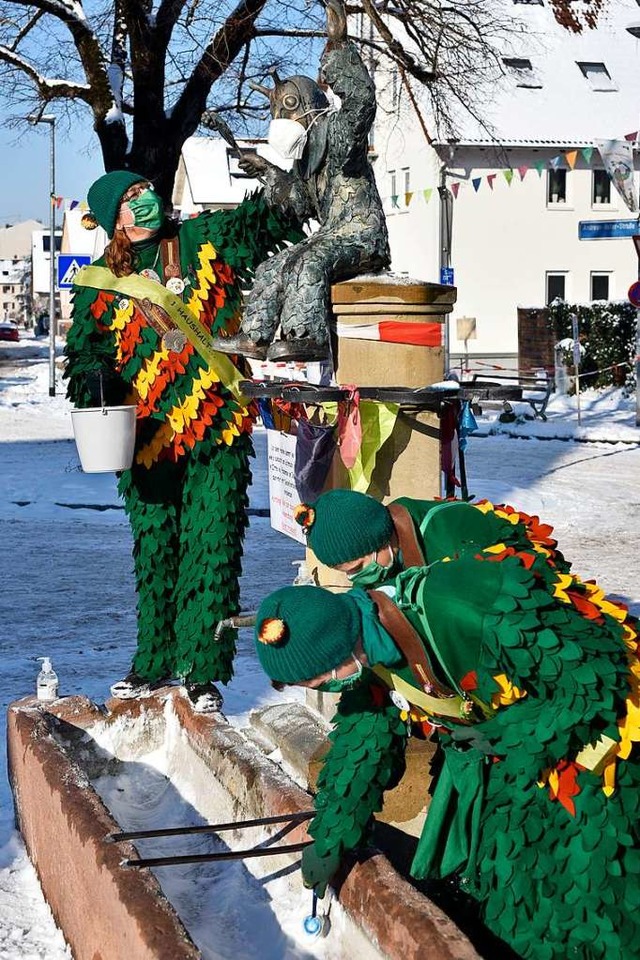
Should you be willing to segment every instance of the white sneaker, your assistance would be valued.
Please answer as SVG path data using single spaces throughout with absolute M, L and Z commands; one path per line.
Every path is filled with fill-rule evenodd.
M 186 683 L 186 689 L 187 695 L 192 705 L 194 712 L 203 714 L 216 713 L 220 712 L 223 704 L 223 697 L 213 683 L 198 684 L 190 683 Z

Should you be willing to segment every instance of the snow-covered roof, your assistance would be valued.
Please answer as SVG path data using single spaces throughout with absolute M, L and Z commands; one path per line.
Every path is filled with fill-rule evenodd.
M 247 193 L 261 186 L 257 180 L 247 177 L 239 169 L 237 159 L 226 142 L 218 137 L 197 137 L 193 136 L 186 141 L 182 149 L 182 159 L 187 182 L 193 204 L 211 206 L 238 205 Z M 278 164 L 277 156 L 263 139 L 238 139 L 238 145 L 242 148 L 256 151 L 273 163 Z
M 562 29 L 556 21 L 549 3 L 505 1 L 505 14 L 526 25 L 523 36 L 515 35 L 503 52 L 506 76 L 491 89 L 482 108 L 482 119 L 488 128 L 462 110 L 457 116 L 458 144 L 491 145 L 577 147 L 589 145 L 596 139 L 620 139 L 640 128 L 640 39 L 628 32 L 628 27 L 637 27 L 640 35 L 640 7 L 635 0 L 614 0 L 604 7 L 595 30 L 584 29 L 579 35 Z
M 43 224 L 39 221 L 31 219 L 15 224 L 0 228 L 0 259 L 8 259 L 30 257 L 32 232 L 37 229 L 43 229 Z
M 94 256 L 96 247 L 96 230 L 86 230 L 82 225 L 81 221 L 84 211 L 77 207 L 72 210 L 65 211 L 63 223 L 62 252 Z

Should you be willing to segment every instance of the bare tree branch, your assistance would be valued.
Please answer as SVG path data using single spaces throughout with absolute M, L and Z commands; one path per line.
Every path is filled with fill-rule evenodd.
M 24 28 L 20 30 L 16 36 L 14 41 L 11 45 L 11 49 L 15 51 L 21 42 L 35 26 L 44 14 L 42 10 L 36 12 L 34 16 L 28 21 Z
M 78 98 L 90 103 L 91 85 L 74 84 L 65 80 L 46 77 L 39 73 L 35 66 L 9 48 L 0 46 L 0 60 L 17 68 L 28 76 L 37 88 L 42 100 L 46 102 L 58 97 L 65 98 Z
M 174 129 L 179 130 L 181 135 L 189 136 L 194 132 L 205 109 L 207 97 L 214 82 L 221 77 L 241 50 L 255 35 L 255 21 L 268 0 L 240 0 L 237 6 L 206 48 L 185 86 L 173 112 Z

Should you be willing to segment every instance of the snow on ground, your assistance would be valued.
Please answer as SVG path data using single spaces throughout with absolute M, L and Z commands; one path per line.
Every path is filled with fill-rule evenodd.
M 85 475 L 80 471 L 62 382 L 58 379 L 57 396 L 48 397 L 47 343 L 27 338 L 18 344 L 0 344 L 0 568 L 4 577 L 0 603 L 2 674 L 0 701 L 3 725 L 7 703 L 34 691 L 38 656 L 50 655 L 61 680 L 61 694 L 83 693 L 100 703 L 108 696 L 108 684 L 126 672 L 134 648 L 135 608 L 129 529 L 111 475 Z M 493 414 L 480 418 L 478 435 L 470 439 L 466 454 L 470 491 L 478 497 L 512 503 L 553 524 L 562 549 L 583 577 L 596 577 L 607 590 L 625 599 L 640 614 L 640 585 L 634 561 L 640 529 L 640 430 L 635 425 L 635 402 L 612 390 L 581 396 L 581 425 L 577 423 L 576 398 L 551 398 L 546 425 L 538 420 L 500 425 Z M 14 824 L 4 749 L 0 759 L 0 960 L 61 960 L 70 956 L 48 910 Z M 292 560 L 302 558 L 302 546 L 271 530 L 267 517 L 256 515 L 268 506 L 265 433 L 258 430 L 251 502 L 253 514 L 246 542 L 242 608 L 254 609 L 264 593 L 293 579 Z M 277 697 L 255 664 L 249 632 L 240 635 L 236 677 L 225 691 L 225 710 L 233 721 L 240 724 L 249 710 Z M 285 927 L 292 931 L 301 917 L 299 903 L 289 905 Z M 301 954 L 276 945 L 269 955 L 272 960 Z M 248 957 L 233 939 L 229 941 L 240 960 Z M 232 935 L 242 934 L 242 918 Z

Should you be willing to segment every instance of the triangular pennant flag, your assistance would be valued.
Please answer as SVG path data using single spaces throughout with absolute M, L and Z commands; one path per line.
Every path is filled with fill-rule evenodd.
M 55 197 L 55 202 L 57 209 L 58 207 L 59 210 L 62 205 L 64 197 Z
M 68 209 L 72 210 L 79 205 L 79 201 L 77 200 L 72 200 L 70 204 L 70 208 Z
M 559 155 L 549 160 L 549 164 L 554 170 L 558 170 L 562 164 L 564 160 L 564 155 Z
M 565 158 L 567 163 L 571 170 L 573 170 L 577 161 L 578 153 L 576 149 L 565 154 Z
M 503 174 L 509 186 L 510 186 L 513 179 L 514 173 L 513 169 L 508 169 L 503 171 Z
M 492 191 L 493 189 L 493 185 L 496 178 L 496 174 L 495 173 L 493 174 L 487 175 L 487 181 L 489 186 Z
M 587 148 L 582 148 L 581 152 L 584 159 L 587 164 L 590 164 L 594 149 L 593 147 L 585 147 Z
M 399 209 L 398 199 L 398 195 L 392 195 L 391 198 L 391 203 L 393 208 Z
M 622 140 L 594 141 L 602 158 L 605 169 L 609 175 L 616 189 L 621 196 L 630 211 L 634 214 L 638 209 L 634 180 L 634 166 L 633 147 L 630 141 L 626 138 Z
M 408 207 L 410 203 L 413 196 L 413 191 L 409 192 L 405 192 L 405 206 L 407 206 Z
M 460 182 L 456 182 L 451 184 L 451 190 L 455 199 L 457 199 L 460 187 Z
M 523 181 L 528 171 L 529 167 L 525 165 L 524 165 L 517 167 L 520 177 L 521 181 Z
M 540 161 L 538 161 L 535 165 L 535 167 L 538 173 L 539 177 L 541 177 L 546 167 L 546 164 L 544 160 Z
M 430 200 L 433 190 L 433 188 L 428 188 L 423 190 L 423 196 L 426 203 L 428 203 Z
M 84 200 L 80 202 L 79 206 L 80 208 L 83 212 L 89 209 L 88 203 Z
M 476 193 L 478 192 L 481 182 L 482 178 L 478 177 L 479 178 L 473 178 L 472 180 L 472 184 Z
M 634 132 L 626 134 L 624 137 L 625 140 L 633 142 L 637 140 L 639 131 L 634 131 Z

